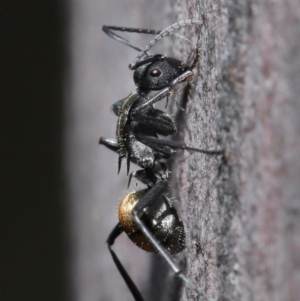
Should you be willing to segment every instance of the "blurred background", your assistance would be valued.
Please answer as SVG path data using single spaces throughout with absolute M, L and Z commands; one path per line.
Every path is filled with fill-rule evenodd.
M 137 53 L 133 50 L 111 39 L 102 32 L 102 24 L 161 29 L 170 24 L 172 16 L 162 1 L 108 0 L 85 0 L 53 1 L 29 0 L 25 1 L 5 0 L 1 4 L 1 90 L 0 107 L 1 159 L 0 174 L 1 234 L 0 297 L 1 301 L 68 300 L 88 301 L 109 300 L 133 300 L 111 260 L 105 240 L 117 222 L 117 209 L 120 198 L 126 194 L 127 180 L 124 168 L 117 176 L 117 155 L 98 144 L 98 137 L 115 137 L 116 118 L 110 111 L 111 104 L 127 96 L 134 88 L 132 72 L 127 68 Z M 135 247 L 123 234 L 116 242 L 115 250 L 142 292 L 147 295 L 148 266 L 151 256 Z M 144 47 L 150 38 L 131 34 L 126 37 Z

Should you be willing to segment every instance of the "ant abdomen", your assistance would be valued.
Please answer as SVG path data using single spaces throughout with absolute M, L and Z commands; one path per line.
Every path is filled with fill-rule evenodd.
M 165 196 L 161 195 L 158 201 L 154 202 L 149 206 L 145 208 L 140 216 L 140 218 L 148 229 L 156 238 L 158 242 L 172 254 L 180 253 L 185 247 L 185 233 L 183 224 L 176 211 L 170 204 Z M 129 193 L 122 201 L 119 207 L 119 220 L 123 230 L 128 236 L 132 242 L 142 249 L 149 252 L 158 253 L 136 223 L 133 216 L 134 208 L 139 201 L 150 189 L 145 189 Z

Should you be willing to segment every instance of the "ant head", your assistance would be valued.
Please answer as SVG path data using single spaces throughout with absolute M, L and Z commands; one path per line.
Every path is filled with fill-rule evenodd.
M 179 60 L 161 55 L 155 55 L 152 62 L 147 63 L 140 66 L 134 71 L 134 81 L 137 87 L 144 90 L 160 90 L 169 86 L 173 80 L 191 68 L 188 65 Z M 149 61 L 148 59 L 144 61 Z

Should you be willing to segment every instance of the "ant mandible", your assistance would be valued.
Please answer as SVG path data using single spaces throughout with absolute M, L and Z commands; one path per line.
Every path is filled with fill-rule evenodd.
M 115 240 L 123 231 L 139 247 L 146 251 L 158 253 L 163 257 L 173 270 L 186 284 L 194 289 L 208 301 L 208 296 L 186 277 L 176 265 L 168 253 L 173 254 L 181 252 L 185 247 L 185 234 L 183 224 L 176 210 L 172 205 L 167 196 L 169 172 L 166 164 L 160 159 L 167 159 L 178 149 L 184 149 L 199 152 L 210 155 L 219 155 L 223 152 L 219 150 L 204 150 L 188 146 L 180 142 L 159 138 L 158 135 L 166 136 L 173 135 L 177 132 L 176 126 L 170 116 L 164 112 L 154 108 L 153 104 L 169 96 L 177 84 L 185 82 L 190 83 L 193 79 L 193 69 L 196 65 L 199 58 L 199 53 L 197 49 L 195 58 L 191 65 L 186 64 L 179 60 L 159 54 L 152 55 L 148 52 L 155 43 L 165 36 L 170 36 L 192 44 L 187 38 L 173 33 L 174 30 L 188 25 L 202 25 L 202 21 L 194 20 L 185 20 L 174 24 L 162 31 L 111 26 L 103 26 L 103 31 L 115 40 L 119 41 L 141 52 L 129 67 L 134 73 L 134 81 L 137 87 L 137 91 L 132 93 L 127 97 L 113 104 L 112 110 L 118 117 L 116 133 L 116 138 L 109 139 L 101 137 L 99 143 L 104 145 L 119 154 L 118 172 L 120 171 L 122 159 L 127 158 L 127 174 L 129 174 L 130 162 L 136 164 L 143 169 L 130 173 L 129 184 L 133 176 L 148 187 L 145 189 L 129 193 L 122 201 L 119 208 L 119 222 L 108 237 L 107 241 L 109 250 L 119 271 L 136 301 L 143 301 L 141 294 L 112 249 Z M 143 49 L 134 45 L 112 31 L 121 31 L 154 34 L 158 35 Z M 160 91 L 152 97 L 148 97 L 149 91 Z

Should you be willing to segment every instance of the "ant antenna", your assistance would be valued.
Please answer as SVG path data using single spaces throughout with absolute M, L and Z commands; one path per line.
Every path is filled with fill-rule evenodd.
M 113 39 L 126 45 L 140 52 L 144 50 L 143 49 L 136 45 L 135 45 L 126 39 L 115 33 L 112 31 L 119 31 L 133 33 L 146 34 L 157 35 L 161 33 L 163 31 L 159 30 L 144 29 L 125 27 L 113 26 L 109 26 L 103 25 L 102 29 L 107 35 Z M 192 46 L 194 46 L 192 42 L 187 38 L 179 34 L 173 33 L 171 32 L 166 35 L 170 37 L 177 39 Z M 150 54 L 146 52 L 145 54 L 150 55 Z
M 191 19 L 186 20 L 177 22 L 163 30 L 156 36 L 155 36 L 153 40 L 151 40 L 149 44 L 145 47 L 143 51 L 141 51 L 130 66 L 130 70 L 134 70 L 137 64 L 146 53 L 160 40 L 164 37 L 172 34 L 173 31 L 186 26 L 194 25 L 198 25 L 202 26 L 203 22 L 199 20 Z
M 142 49 L 138 46 L 133 44 L 129 41 L 122 37 L 114 33 L 112 30 L 118 30 L 119 27 L 111 26 L 105 26 L 105 24 L 102 28 L 102 29 L 107 35 L 113 39 L 122 43 L 138 51 L 142 51 Z M 126 28 L 121 28 L 124 29 Z M 121 29 L 120 30 L 121 32 Z

